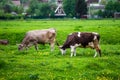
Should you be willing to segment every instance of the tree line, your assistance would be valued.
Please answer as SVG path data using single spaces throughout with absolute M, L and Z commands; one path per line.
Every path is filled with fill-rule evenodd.
M 106 4 L 105 9 L 104 11 L 100 10 L 98 12 L 98 16 L 105 18 L 113 18 L 114 16 L 115 11 L 116 12 L 120 12 L 120 1 L 113 1 L 111 0 Z
M 51 0 L 48 2 L 42 2 L 42 0 L 20 0 L 21 5 L 20 6 L 16 6 L 16 5 L 12 3 L 12 0 L 1 0 L 0 3 L 0 19 L 9 19 L 24 18 L 28 17 L 31 18 L 52 18 L 56 17 L 54 15 L 55 13 L 54 12 L 57 7 L 56 2 L 55 4 L 55 0 Z M 87 4 L 85 0 L 63 0 L 63 8 L 66 14 L 66 17 L 70 17 L 70 18 L 72 17 L 81 18 L 82 15 L 87 15 L 88 11 L 88 9 Z M 108 18 L 113 17 L 114 12 L 120 12 L 120 2 L 118 1 L 114 1 L 110 0 L 105 6 L 105 10 L 104 11 L 100 10 L 97 13 L 98 16 L 105 18 L 107 17 Z M 24 4 L 28 3 L 29 1 L 29 6 L 27 10 L 25 12 L 24 8 Z M 23 14 L 24 13 L 26 14 Z

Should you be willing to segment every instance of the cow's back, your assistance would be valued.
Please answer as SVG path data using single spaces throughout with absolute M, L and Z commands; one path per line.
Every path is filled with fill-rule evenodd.
M 49 37 L 50 38 L 54 35 L 52 34 L 56 35 L 56 33 L 54 29 L 45 29 L 43 30 L 35 30 L 27 32 L 26 35 L 30 40 L 32 39 L 33 40 L 37 40 L 39 44 L 40 43 L 45 43 L 49 41 Z
M 79 41 L 76 42 L 80 43 L 83 47 L 85 47 L 91 42 L 95 42 L 93 41 L 98 40 L 99 42 L 100 37 L 98 33 L 86 32 L 81 32 L 80 34 L 80 38 L 79 36 L 75 36 L 79 39 L 75 39 Z
M 69 35 L 68 36 L 66 42 L 65 42 L 63 47 L 67 47 L 68 48 L 72 45 L 78 44 L 82 46 L 82 47 L 86 47 L 90 42 L 93 42 L 94 38 L 95 35 L 98 39 L 99 37 L 99 35 L 97 34 L 86 32 L 75 32 Z
M 91 42 L 93 41 L 94 35 L 91 33 L 82 32 L 80 33 L 80 37 L 78 36 L 76 36 L 78 39 L 77 38 L 78 42 L 82 43 L 86 43 Z

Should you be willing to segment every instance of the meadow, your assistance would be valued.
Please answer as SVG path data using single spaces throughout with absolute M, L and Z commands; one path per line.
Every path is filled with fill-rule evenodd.
M 70 19 L 63 19 L 65 20 L 59 19 L 44 19 L 42 20 L 12 20 L 14 21 L 7 20 L 5 21 L 1 20 L 0 23 L 0 39 L 8 39 L 9 41 L 9 45 L 0 45 L 0 80 L 120 80 L 120 28 L 120 20 L 111 19 L 109 20 L 84 20 L 74 19 L 76 20 Z M 42 29 L 51 28 L 51 27 L 56 28 L 57 32 L 56 40 L 62 45 L 66 39 L 67 35 L 70 33 L 79 31 L 82 32 L 98 32 L 101 36 L 100 45 L 102 52 L 102 57 L 97 56 L 96 58 L 93 58 L 94 54 L 94 50 L 87 48 L 85 49 L 81 48 L 77 48 L 77 55 L 72 57 L 70 57 L 70 49 L 67 49 L 66 55 L 62 56 L 57 45 L 55 45 L 55 50 L 52 52 L 50 52 L 50 47 L 47 43 L 45 46 L 41 45 L 39 45 L 39 49 L 38 53 L 32 46 L 29 50 L 18 51 L 18 45 L 16 44 L 20 44 L 26 32 L 30 30 Z

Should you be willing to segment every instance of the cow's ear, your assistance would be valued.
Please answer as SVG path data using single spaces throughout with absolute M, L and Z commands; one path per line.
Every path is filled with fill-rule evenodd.
M 63 46 L 59 46 L 60 50 L 62 47 Z
M 25 45 L 21 44 L 19 44 L 23 47 Z
M 21 44 L 17 44 L 15 45 L 23 47 L 25 45 Z

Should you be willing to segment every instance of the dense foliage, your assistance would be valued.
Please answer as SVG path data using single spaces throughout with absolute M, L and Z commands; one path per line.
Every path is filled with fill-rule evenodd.
M 80 18 L 82 15 L 86 15 L 87 13 L 87 2 L 86 4 L 85 0 L 63 0 L 63 3 L 64 9 L 68 17 L 76 17 Z
M 99 10 L 98 15 L 104 18 L 113 18 L 114 16 L 115 11 L 116 12 L 120 12 L 120 1 L 110 1 L 106 4 L 105 9 L 104 11 L 100 11 Z
M 67 17 L 75 17 L 76 16 L 75 5 L 77 0 L 63 0 L 63 7 L 65 11 L 65 12 L 67 15 Z
M 30 3 L 30 5 L 27 13 L 33 17 L 36 18 L 45 18 L 48 17 L 46 18 L 51 17 L 52 12 L 55 10 L 55 5 L 48 3 L 42 3 L 37 0 L 31 0 Z
M 87 15 L 87 2 L 86 4 L 85 0 L 77 0 L 75 8 L 77 18 L 78 17 L 82 17 L 82 15 Z
M 1 8 L 0 13 L 0 19 L 14 19 L 23 18 L 27 16 L 27 17 L 38 18 L 45 18 L 48 17 L 46 18 L 51 17 L 55 14 L 53 12 L 55 11 L 56 5 L 52 2 L 55 0 L 51 0 L 49 3 L 44 3 L 40 2 L 43 0 L 20 0 L 20 6 L 16 6 L 16 5 L 12 3 L 12 0 L 2 0 L 4 1 L 0 1 L 0 10 Z M 29 5 L 28 7 L 30 8 L 26 11 L 24 8 L 25 3 L 26 4 L 30 4 Z
M 22 17 L 23 7 L 21 6 L 16 6 L 10 1 L 12 0 L 1 0 L 0 3 L 0 19 L 20 19 Z
M 43 0 L 20 0 L 20 6 L 16 6 L 16 5 L 12 3 L 12 0 L 0 0 L 0 19 L 16 19 L 33 18 L 51 18 L 55 17 L 54 14 L 54 12 L 57 7 L 56 3 L 54 2 L 57 0 L 51 0 L 48 2 L 47 3 L 42 1 Z M 87 8 L 87 3 L 85 1 L 87 0 L 63 0 L 63 7 L 65 11 L 65 13 L 68 15 L 66 16 L 71 18 L 76 17 L 80 18 L 82 15 L 86 15 L 88 13 Z M 105 5 L 105 9 L 104 11 L 102 10 L 94 10 L 91 12 L 93 15 L 97 15 L 104 18 L 112 18 L 114 17 L 114 13 L 116 12 L 120 12 L 120 1 L 116 0 L 101 0 L 101 3 L 99 4 L 103 4 Z M 28 5 L 28 9 L 25 9 L 25 5 Z

